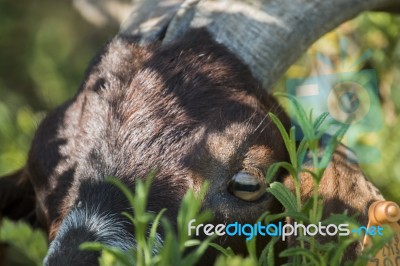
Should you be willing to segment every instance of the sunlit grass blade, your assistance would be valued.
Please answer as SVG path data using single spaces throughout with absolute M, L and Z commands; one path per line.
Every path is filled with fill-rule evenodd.
M 166 211 L 168 209 L 164 208 L 159 212 L 152 223 L 150 230 L 150 233 L 148 239 L 149 246 L 152 250 L 154 248 L 157 243 L 157 228 L 159 227 L 160 221 L 163 215 Z M 160 244 L 159 242 L 158 244 Z
M 295 134 L 291 132 L 293 131 L 294 133 L 294 129 L 293 127 L 290 131 L 290 135 L 287 132 L 286 129 L 282 123 L 278 118 L 277 116 L 272 113 L 269 113 L 270 116 L 272 120 L 277 127 L 281 135 L 284 142 L 286 148 L 289 154 L 290 160 L 291 162 L 295 162 L 297 161 L 296 154 L 296 150 L 294 145 L 293 147 L 293 141 L 291 140 L 290 136 Z

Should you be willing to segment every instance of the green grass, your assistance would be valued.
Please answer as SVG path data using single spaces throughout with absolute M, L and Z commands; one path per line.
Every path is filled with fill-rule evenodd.
M 23 222 L 13 222 L 7 219 L 3 219 L 0 228 L 0 241 L 8 244 L 7 253 L 7 258 L 8 260 L 7 265 L 17 265 L 30 266 L 41 265 L 44 257 L 47 251 L 47 240 L 45 234 L 40 230 L 33 230 L 30 226 Z

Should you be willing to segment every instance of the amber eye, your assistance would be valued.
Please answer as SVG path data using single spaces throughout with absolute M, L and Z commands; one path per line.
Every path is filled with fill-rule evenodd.
M 241 171 L 232 177 L 229 189 L 232 194 L 237 197 L 243 200 L 248 201 L 253 201 L 258 200 L 261 196 L 265 194 L 266 190 L 266 186 L 265 183 L 261 182 L 259 178 L 255 176 L 245 172 Z

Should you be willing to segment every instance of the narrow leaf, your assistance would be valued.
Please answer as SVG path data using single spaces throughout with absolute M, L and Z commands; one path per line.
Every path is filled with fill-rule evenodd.
M 266 190 L 270 193 L 282 204 L 287 211 L 293 211 L 291 212 L 297 211 L 296 199 L 293 193 L 286 187 L 281 183 L 279 182 L 275 182 L 270 185 L 270 187 Z

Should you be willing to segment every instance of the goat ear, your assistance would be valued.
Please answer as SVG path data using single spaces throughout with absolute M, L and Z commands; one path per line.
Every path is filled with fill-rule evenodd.
M 15 220 L 23 218 L 26 218 L 32 214 L 33 214 L 35 207 L 35 194 L 31 183 L 26 173 L 25 169 L 21 169 L 13 174 L 2 177 L 0 177 L 0 215 Z

